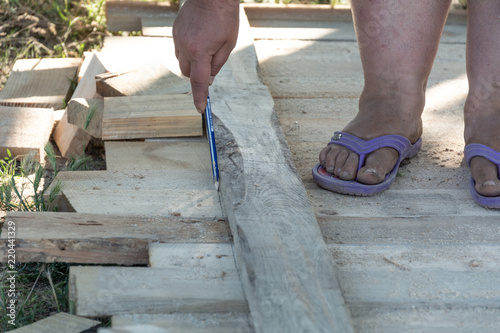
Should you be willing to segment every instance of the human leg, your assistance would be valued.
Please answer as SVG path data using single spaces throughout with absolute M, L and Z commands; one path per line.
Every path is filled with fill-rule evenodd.
M 443 28 L 449 6 L 451 0 L 441 1 L 430 0 L 408 1 L 378 1 L 352 0 L 352 8 L 354 21 L 364 73 L 365 85 L 360 98 L 358 115 L 342 130 L 365 140 L 369 140 L 384 135 L 396 134 L 404 136 L 414 144 L 422 134 L 421 114 L 424 106 L 426 84 L 439 43 L 439 38 Z M 356 180 L 361 183 L 370 185 L 382 182 L 386 174 L 392 170 L 398 159 L 398 153 L 393 148 L 381 148 L 368 155 L 364 166 L 358 171 L 359 156 L 348 149 L 332 143 L 320 152 L 320 163 L 327 171 L 343 180 Z
M 482 144 L 500 152 L 500 9 L 500 0 L 470 0 L 468 4 L 467 64 L 467 72 L 469 84 L 469 93 L 464 108 L 465 129 L 464 133 L 466 145 L 473 144 Z M 475 189 L 480 195 L 488 197 L 500 196 L 500 183 L 497 165 L 483 157 L 473 157 L 470 162 L 471 173 L 475 184 Z

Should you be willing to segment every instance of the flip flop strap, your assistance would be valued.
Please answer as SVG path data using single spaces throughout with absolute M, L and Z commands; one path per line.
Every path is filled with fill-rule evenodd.
M 335 132 L 329 144 L 336 144 L 344 147 L 359 155 L 358 170 L 362 168 L 365 162 L 366 156 L 370 153 L 381 148 L 387 147 L 395 149 L 398 153 L 398 161 L 396 165 L 397 167 L 403 158 L 406 148 L 411 146 L 411 142 L 405 137 L 398 135 L 388 135 L 382 136 L 369 140 L 364 140 L 350 134 L 343 132 Z
M 473 157 L 482 157 L 497 165 L 499 176 L 500 174 L 500 152 L 493 149 L 487 146 L 480 144 L 470 144 L 465 147 L 465 155 L 468 167 L 470 167 L 470 163 Z

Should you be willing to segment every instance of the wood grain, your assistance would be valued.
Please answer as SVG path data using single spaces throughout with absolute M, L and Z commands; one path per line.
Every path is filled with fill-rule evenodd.
M 8 158 L 7 149 L 11 152 L 12 157 L 22 156 L 32 151 L 36 153 L 36 159 L 40 161 L 44 161 L 45 154 L 44 147 L 49 140 L 52 130 L 54 122 L 53 109 L 32 108 L 10 107 L 0 106 L 0 158 Z
M 170 95 L 138 96 L 116 97 L 105 98 L 102 129 L 102 136 L 103 140 L 140 139 L 148 138 L 201 136 L 203 131 L 201 114 L 197 112 L 194 106 L 190 95 L 182 94 L 172 94 Z
M 16 227 L 16 258 L 18 262 L 56 262 L 106 264 L 144 265 L 149 263 L 148 251 L 150 242 L 207 243 L 226 243 L 231 241 L 228 223 L 224 219 L 213 220 L 177 217 L 150 217 L 88 214 L 80 213 L 61 213 L 9 212 L 6 217 L 6 221 L 13 221 Z M 1 251 L 3 260 L 5 254 L 7 234 L 7 225 L 6 223 L 0 239 L 2 244 Z

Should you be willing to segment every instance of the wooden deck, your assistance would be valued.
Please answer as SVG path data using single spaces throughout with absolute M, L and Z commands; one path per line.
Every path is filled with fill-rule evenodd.
M 267 11 L 260 17 L 252 8 L 249 25 L 243 15 L 238 46 L 210 89 L 221 175 L 221 192 L 216 192 L 212 185 L 208 146 L 204 137 L 106 142 L 107 171 L 60 172 L 57 179 L 64 183 L 62 201 L 72 213 L 11 213 L 6 217 L 17 225 L 17 253 L 20 261 L 66 262 L 88 264 L 149 265 L 144 267 L 72 266 L 70 273 L 70 297 L 76 315 L 90 317 L 112 316 L 112 327 L 99 332 L 425 332 L 497 332 L 500 325 L 500 212 L 478 207 L 468 195 L 469 173 L 463 162 L 462 111 L 467 88 L 465 73 L 465 25 L 447 24 L 428 88 L 424 123 L 423 150 L 403 167 L 391 189 L 374 197 L 363 198 L 340 195 L 320 189 L 312 180 L 311 169 L 317 162 L 317 155 L 335 130 L 341 129 L 356 113 L 363 80 L 354 30 L 345 10 L 335 13 L 327 9 L 313 13 L 321 20 L 311 20 L 308 16 Z M 108 72 L 131 71 L 143 64 L 161 64 L 178 74 L 171 37 L 172 10 L 147 3 L 132 5 L 133 11 L 123 11 L 131 2 L 110 1 L 109 11 L 119 10 L 113 22 L 123 30 L 143 27 L 143 33 L 156 37 L 107 37 L 99 58 Z M 44 232 L 33 232 L 33 224 Z

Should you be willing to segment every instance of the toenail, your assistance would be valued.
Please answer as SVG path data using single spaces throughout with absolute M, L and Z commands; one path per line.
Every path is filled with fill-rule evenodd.
M 330 167 L 326 169 L 328 171 L 326 172 L 333 173 L 334 172 L 334 168 L 332 167 Z
M 371 168 L 370 169 L 366 169 L 363 173 L 366 173 L 364 174 L 368 173 L 376 175 L 378 177 L 380 176 L 379 172 L 375 169 Z
M 493 186 L 497 186 L 498 185 L 495 181 L 491 180 L 490 180 L 483 182 L 481 185 L 481 187 Z

